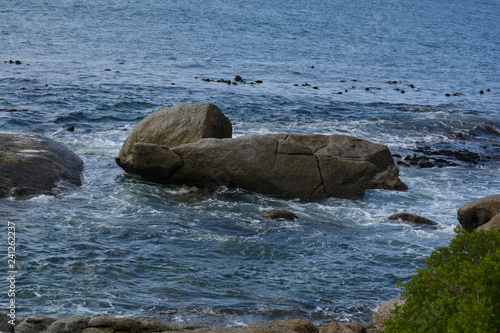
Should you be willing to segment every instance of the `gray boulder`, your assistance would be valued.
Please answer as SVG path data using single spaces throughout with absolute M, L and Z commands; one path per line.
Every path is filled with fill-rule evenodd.
M 194 142 L 199 139 L 204 138 L 231 138 L 232 134 L 232 126 L 230 121 L 219 109 L 216 105 L 209 103 L 202 103 L 198 104 L 183 104 L 158 110 L 149 115 L 137 125 L 126 140 L 119 154 L 119 160 L 126 165 L 128 162 L 127 158 L 134 156 L 133 149 L 134 144 L 139 142 L 174 147 L 182 144 Z
M 458 210 L 457 217 L 459 222 L 462 226 L 464 230 L 471 231 L 484 224 L 488 222 L 496 215 L 500 213 L 500 195 L 494 195 L 475 200 L 463 206 Z
M 260 193 L 289 198 L 315 198 L 360 196 L 368 189 L 375 188 L 397 190 L 407 190 L 406 186 L 398 177 L 398 171 L 389 150 L 386 146 L 372 143 L 362 139 L 341 135 L 290 135 L 284 134 L 262 135 L 247 135 L 236 138 L 205 138 L 179 145 L 166 143 L 157 143 L 138 141 L 140 134 L 134 134 L 134 139 L 126 141 L 116 161 L 125 171 L 137 174 L 157 182 L 194 186 L 202 188 L 215 188 L 219 186 L 236 187 Z M 148 130 L 141 122 L 138 127 Z
M 38 135 L 24 134 L 0 133 L 0 198 L 11 196 L 17 199 L 24 199 L 43 194 L 55 195 L 59 192 L 58 187 L 63 184 L 81 185 L 81 173 L 83 169 L 83 163 L 80 158 L 61 144 Z
M 299 217 L 292 212 L 285 210 L 269 210 L 262 214 L 262 217 L 269 219 L 277 219 L 292 220 L 292 221 L 298 218 Z

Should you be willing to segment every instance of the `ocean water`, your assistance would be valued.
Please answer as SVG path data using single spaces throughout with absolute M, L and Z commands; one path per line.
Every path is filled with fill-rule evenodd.
M 398 280 L 407 281 L 433 250 L 449 243 L 457 225 L 456 210 L 474 199 L 500 193 L 500 25 L 500 2 L 491 0 L 410 1 L 272 0 L 159 1 L 49 0 L 45 1 L 2 1 L 0 12 L 0 132 L 39 133 L 65 144 L 84 160 L 83 186 L 68 189 L 59 197 L 40 196 L 27 201 L 1 200 L 0 215 L 5 234 L 8 220 L 16 224 L 17 265 L 16 294 L 17 314 L 65 317 L 80 315 L 136 316 L 178 324 L 199 323 L 213 326 L 242 325 L 271 319 L 306 318 L 318 324 L 334 320 L 370 322 L 373 311 L 386 300 L 399 295 Z M 402 179 L 410 188 L 405 192 L 370 190 L 362 198 L 313 200 L 283 199 L 222 187 L 192 196 L 176 186 L 155 184 L 125 173 L 113 162 L 127 136 L 142 118 L 161 107 L 212 101 L 232 120 L 234 136 L 256 133 L 348 134 L 387 145 L 398 161 L 414 154 L 446 159 L 448 166 L 427 168 L 399 164 Z M 419 227 L 387 221 L 387 215 L 405 211 L 438 221 L 437 228 Z M 295 221 L 268 221 L 259 216 L 268 209 L 289 209 L 300 217 Z M 439 151 L 467 152 L 476 157 L 472 162 L 458 155 L 440 156 Z M 247 82 L 236 85 L 214 82 L 220 79 L 233 80 L 238 74 Z M 7 310 L 7 282 L 3 283 L 1 305 Z M 7 275 L 7 245 L 5 241 L 1 264 Z M 64 130 L 74 125 L 74 133 Z

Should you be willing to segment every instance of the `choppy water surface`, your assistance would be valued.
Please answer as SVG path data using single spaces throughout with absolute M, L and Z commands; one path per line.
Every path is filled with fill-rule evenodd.
M 84 184 L 57 198 L 41 196 L 27 201 L 3 200 L 0 204 L 0 219 L 16 223 L 18 264 L 17 295 L 18 315 L 42 314 L 62 317 L 81 315 L 141 316 L 178 323 L 199 322 L 215 325 L 244 324 L 270 319 L 303 317 L 318 323 L 334 320 L 370 321 L 372 312 L 381 302 L 398 295 L 397 280 L 407 281 L 431 251 L 450 242 L 456 222 L 456 209 L 473 199 L 499 193 L 500 143 L 499 25 L 500 5 L 495 1 L 416 1 L 203 1 L 53 1 L 3 2 L 0 11 L 0 131 L 41 133 L 67 145 L 85 161 Z M 460 151 L 478 155 L 474 162 L 457 155 L 445 157 L 451 166 L 430 168 L 400 166 L 401 177 L 410 188 L 408 192 L 369 191 L 361 198 L 312 201 L 286 200 L 224 187 L 195 196 L 172 186 L 154 184 L 124 173 L 113 160 L 133 127 L 148 114 L 164 106 L 197 102 L 215 102 L 232 121 L 235 135 L 254 133 L 294 133 L 349 134 L 387 145 L 399 159 L 424 151 Z M 386 216 L 403 211 L 437 220 L 438 228 L 417 228 L 387 221 Z M 272 208 L 290 209 L 301 218 L 294 222 L 264 220 L 259 215 Z M 235 85 L 201 80 L 232 79 L 240 74 L 247 83 Z M 64 130 L 74 125 L 74 133 Z

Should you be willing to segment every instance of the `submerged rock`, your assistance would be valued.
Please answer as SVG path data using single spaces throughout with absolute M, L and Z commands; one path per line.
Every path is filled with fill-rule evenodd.
M 262 214 L 262 217 L 269 219 L 277 219 L 294 220 L 298 218 L 299 217 L 292 212 L 285 210 L 270 210 Z
M 391 220 L 396 220 L 394 221 L 400 220 L 407 223 L 421 225 L 435 225 L 439 224 L 427 218 L 407 213 L 399 213 L 390 216 L 386 219 Z
M 462 225 L 463 229 L 467 231 L 471 231 L 484 224 L 490 221 L 495 215 L 500 214 L 500 195 L 494 195 L 475 200 L 463 206 L 458 210 L 457 214 L 458 222 Z
M 194 126 L 190 123 L 167 118 L 184 117 L 183 112 L 169 112 L 162 122 L 176 124 L 175 140 L 170 140 L 171 134 L 167 127 L 161 128 L 148 117 L 136 127 L 125 143 L 116 162 L 126 171 L 134 173 L 158 182 L 201 187 L 225 186 L 241 188 L 260 193 L 291 198 L 315 198 L 360 196 L 367 189 L 407 190 L 406 186 L 398 177 L 398 170 L 387 146 L 344 135 L 289 135 L 285 134 L 247 135 L 236 138 L 222 138 L 230 134 L 226 121 L 222 120 L 214 127 L 222 126 L 226 130 L 214 128 L 203 135 L 196 135 L 203 130 L 203 126 Z M 197 113 L 205 113 L 194 106 L 181 106 L 191 111 L 190 119 L 198 119 Z M 216 113 L 216 119 L 224 119 L 223 115 Z M 154 133 L 154 141 L 151 137 L 148 133 Z M 206 138 L 211 135 L 216 138 Z M 212 109 L 216 107 L 209 104 Z
M 59 192 L 58 187 L 64 183 L 81 186 L 81 173 L 83 169 L 83 163 L 80 158 L 61 144 L 38 135 L 24 134 L 0 133 L 0 198 L 11 196 L 17 199 L 24 199 L 43 194 L 50 195 L 55 195 Z

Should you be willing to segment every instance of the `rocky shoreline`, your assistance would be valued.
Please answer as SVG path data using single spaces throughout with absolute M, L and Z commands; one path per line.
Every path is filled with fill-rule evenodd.
M 305 319 L 295 319 L 277 320 L 244 326 L 212 328 L 195 325 L 185 325 L 181 326 L 152 321 L 145 321 L 128 318 L 115 318 L 102 316 L 92 317 L 80 316 L 60 319 L 39 315 L 28 317 L 17 317 L 13 326 L 12 320 L 7 313 L 1 313 L 0 318 L 0 333 L 73 333 L 158 333 L 181 332 L 218 333 L 284 333 L 289 332 L 312 333 L 375 333 L 379 330 L 372 324 L 363 324 L 356 322 L 343 323 L 329 322 L 320 327 Z

